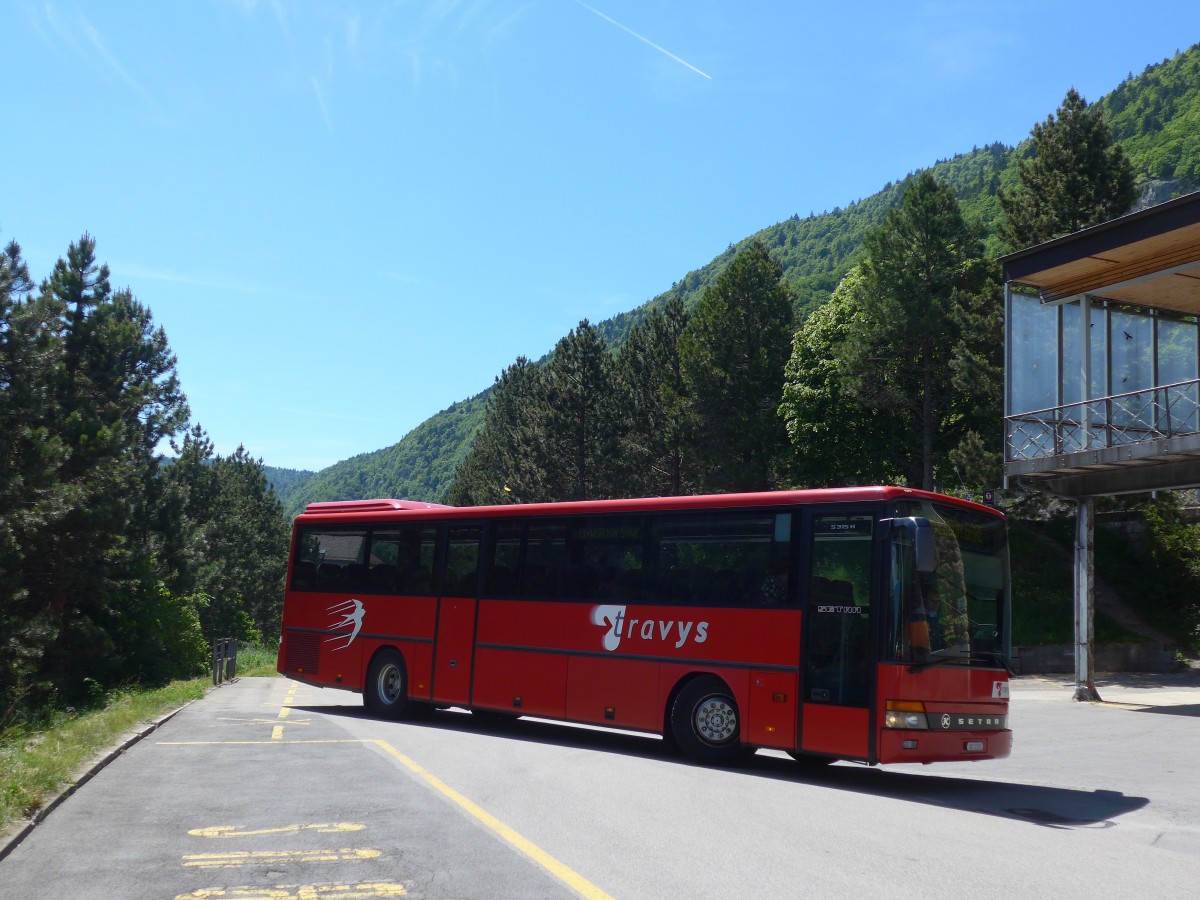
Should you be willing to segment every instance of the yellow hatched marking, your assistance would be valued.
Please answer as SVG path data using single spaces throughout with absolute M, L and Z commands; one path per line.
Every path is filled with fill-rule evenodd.
M 240 741 L 210 741 L 156 742 L 161 746 L 229 746 L 274 744 L 278 746 L 294 746 L 308 744 L 374 744 L 396 759 L 408 769 L 519 851 L 589 900 L 612 900 L 611 896 L 553 857 L 439 779 L 383 740 L 349 740 Z M 181 895 L 186 898 L 194 895 Z
M 288 864 L 293 863 L 310 863 L 369 860 L 381 857 L 381 851 L 368 848 L 346 848 L 333 850 L 273 851 L 239 851 L 224 853 L 185 855 L 181 858 L 184 867 L 214 868 L 219 867 L 233 867 L 266 863 Z
M 341 833 L 363 831 L 366 825 L 351 823 L 317 823 L 304 825 L 299 824 L 280 827 L 252 830 L 241 830 L 245 826 L 212 826 L 191 830 L 187 833 L 191 836 L 210 838 L 243 837 L 294 833 L 309 830 L 319 833 Z
M 387 898 L 407 896 L 404 886 L 396 883 L 366 882 L 351 884 L 347 883 L 314 885 L 283 885 L 272 887 L 242 887 L 203 889 L 176 896 L 175 900 L 368 900 L 372 898 Z

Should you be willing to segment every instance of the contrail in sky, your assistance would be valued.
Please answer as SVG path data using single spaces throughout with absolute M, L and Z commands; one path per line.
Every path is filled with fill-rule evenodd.
M 628 33 L 632 36 L 707 79 L 712 80 L 712 77 L 698 68 L 670 52 L 629 28 L 580 0 L 575 0 L 578 4 L 604 20 Z

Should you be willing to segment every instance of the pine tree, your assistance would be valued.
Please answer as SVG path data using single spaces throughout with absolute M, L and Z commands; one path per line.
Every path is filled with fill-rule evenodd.
M 49 502 L 54 492 L 52 474 L 62 455 L 61 443 L 45 427 L 47 408 L 45 393 L 51 362 L 51 349 L 36 307 L 26 300 L 33 287 L 19 245 L 13 240 L 0 253 L 0 444 L 4 450 L 0 454 L 0 715 L 36 690 L 36 676 L 45 650 L 58 634 L 54 621 L 30 594 L 26 563 L 37 532 L 51 515 Z
M 1018 160 L 1020 186 L 1011 192 L 1000 190 L 998 196 L 1004 215 L 998 224 L 999 235 L 1012 251 L 1041 243 L 1108 220 L 1127 212 L 1137 198 L 1133 167 L 1120 146 L 1113 143 L 1111 129 L 1100 107 L 1089 105 L 1074 88 L 1070 88 L 1056 114 L 1035 125 L 1032 132 L 1031 158 Z
M 186 422 L 187 408 L 174 372 L 175 361 L 162 330 L 154 327 L 150 313 L 126 291 L 112 293 L 107 267 L 96 264 L 94 241 L 86 234 L 57 265 L 28 309 L 41 348 L 38 377 L 42 414 L 31 433 L 45 437 L 50 450 L 40 449 L 40 468 L 23 487 L 31 510 L 25 517 L 23 576 L 30 614 L 54 635 L 41 657 L 40 670 L 69 700 L 81 697 L 85 677 L 98 686 L 146 674 L 139 649 L 158 620 L 153 610 L 162 599 L 161 582 L 166 573 L 159 557 L 157 444 Z
M 770 257 L 766 244 L 756 240 L 743 247 L 717 279 L 705 289 L 680 340 L 680 351 L 684 380 L 690 396 L 691 442 L 701 457 L 703 468 L 701 489 L 721 492 L 769 489 L 776 485 L 776 470 L 788 437 L 777 413 L 792 334 L 792 296 L 782 277 L 782 267 Z
M 216 456 L 211 466 L 213 492 L 204 520 L 196 523 L 204 544 L 205 554 L 195 589 L 211 598 L 199 613 L 208 640 L 228 636 L 259 642 L 278 627 L 290 531 L 281 507 L 264 474 L 262 461 L 252 458 L 241 445 L 230 457 Z
M 542 374 L 539 367 L 522 356 L 498 376 L 487 398 L 483 422 L 469 451 L 455 473 L 447 501 L 453 505 L 481 505 L 531 501 L 544 495 L 544 477 L 535 464 L 532 450 L 542 442 L 540 418 L 537 412 Z
M 687 439 L 687 392 L 678 344 L 689 320 L 681 296 L 673 294 L 660 306 L 656 307 L 631 330 L 617 357 L 617 375 L 626 423 L 620 452 L 622 493 L 628 496 L 669 496 L 690 493 L 696 484 L 695 454 Z
M 620 461 L 618 451 L 622 435 L 622 421 L 619 415 L 614 363 L 607 344 L 588 320 L 584 319 L 557 344 L 545 369 L 536 406 L 543 441 L 530 448 L 539 470 L 545 474 L 545 488 L 540 500 L 579 500 L 616 497 Z

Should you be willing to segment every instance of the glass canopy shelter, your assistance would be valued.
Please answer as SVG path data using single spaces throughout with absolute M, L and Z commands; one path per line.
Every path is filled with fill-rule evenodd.
M 1200 193 L 1194 193 L 1002 258 L 1006 306 L 1005 487 L 1045 491 L 1078 501 L 1076 556 L 1076 698 L 1091 699 L 1097 696 L 1092 680 L 1094 496 L 1200 486 Z

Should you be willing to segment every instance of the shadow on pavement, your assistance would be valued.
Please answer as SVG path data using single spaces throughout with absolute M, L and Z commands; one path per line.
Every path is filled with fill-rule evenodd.
M 845 763 L 833 766 L 816 766 L 758 752 L 740 765 L 726 770 L 732 775 L 764 778 L 853 792 L 1015 820 L 1055 829 L 1100 828 L 1113 827 L 1112 819 L 1147 806 L 1148 799 L 1109 790 L 1086 791 L 982 778 L 963 778 L 938 774 L 936 763 L 927 774 Z M 417 719 L 386 723 L 396 728 L 426 728 L 486 735 L 512 740 L 590 750 L 652 760 L 667 760 L 682 765 L 694 765 L 677 754 L 669 743 L 655 736 L 517 718 L 504 720 L 495 715 L 481 716 L 454 709 L 432 711 Z M 330 716 L 369 720 L 373 718 L 363 709 L 350 706 L 307 706 L 294 706 L 294 709 Z M 1146 710 L 1177 713 L 1182 707 Z M 987 762 L 980 762 L 980 772 L 986 772 Z
M 1141 713 L 1149 713 L 1189 717 L 1200 717 L 1200 704 L 1194 704 L 1190 705 L 1173 705 L 1150 706 L 1133 709 L 1133 711 Z

